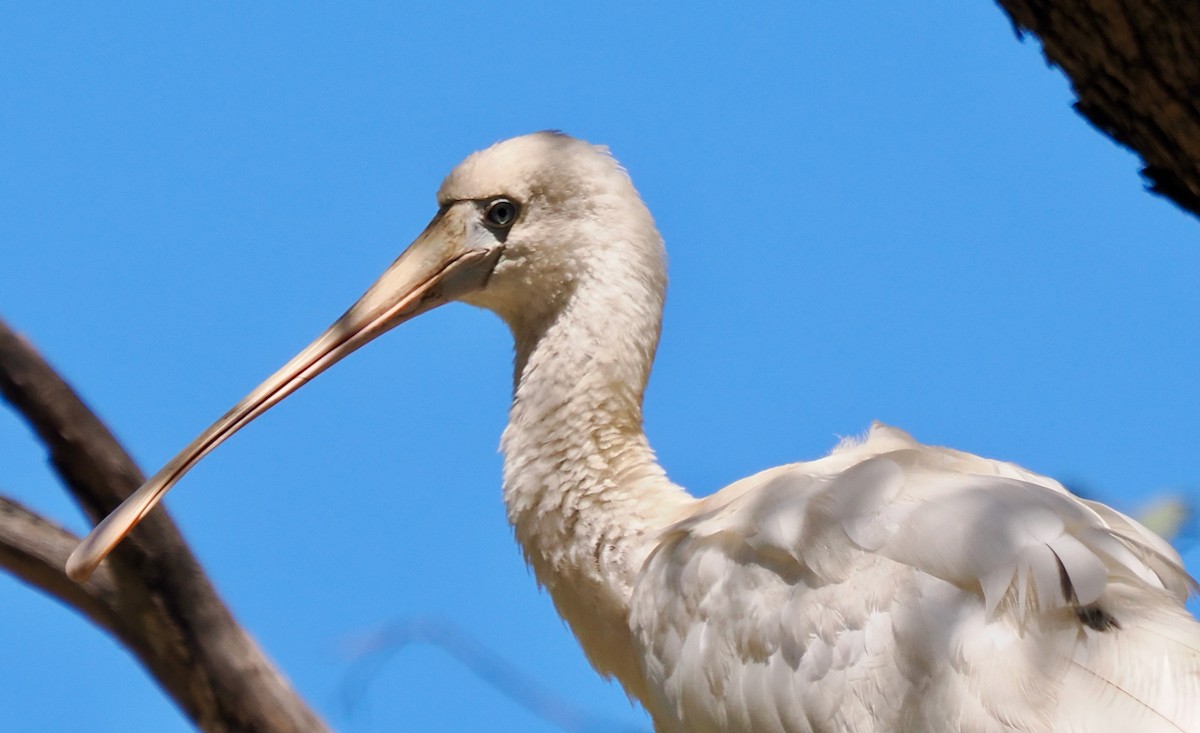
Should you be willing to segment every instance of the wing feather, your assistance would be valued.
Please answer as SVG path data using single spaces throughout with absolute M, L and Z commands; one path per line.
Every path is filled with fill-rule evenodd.
M 660 733 L 699 731 L 789 733 L 858 730 L 943 731 L 1200 730 L 1200 626 L 1181 607 L 1192 584 L 1174 550 L 1133 520 L 1103 505 L 1076 499 L 1058 483 L 1008 464 L 918 444 L 901 431 L 879 426 L 863 442 L 846 442 L 826 459 L 766 471 L 702 501 L 699 512 L 669 530 L 651 554 L 634 589 L 630 617 L 654 699 L 647 702 Z

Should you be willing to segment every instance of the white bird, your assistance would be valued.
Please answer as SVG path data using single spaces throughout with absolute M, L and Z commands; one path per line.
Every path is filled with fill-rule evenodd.
M 93 531 L 67 563 L 72 578 L 84 578 L 182 475 L 220 442 L 336 361 L 397 324 L 454 299 L 493 310 L 509 325 L 515 340 L 514 396 L 504 438 L 503 500 L 527 560 L 600 674 L 617 679 L 649 712 L 659 733 L 796 733 L 813 731 L 1132 732 L 1200 731 L 1200 625 L 1182 607 L 1193 584 L 1172 547 L 1133 520 L 1106 506 L 1074 497 L 1057 482 L 1006 463 L 916 442 L 900 430 L 876 424 L 862 440 L 845 441 L 824 459 L 772 468 L 699 500 L 671 482 L 660 468 L 643 432 L 642 399 L 658 341 L 666 277 L 662 239 L 628 176 L 606 150 L 554 132 L 509 139 L 468 157 L 442 182 L 436 217 L 365 295 L 320 337 L 211 426 Z

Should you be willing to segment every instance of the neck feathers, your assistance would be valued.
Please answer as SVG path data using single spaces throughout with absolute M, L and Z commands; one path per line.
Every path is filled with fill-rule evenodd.
M 646 440 L 642 424 L 642 399 L 658 339 L 662 291 L 625 279 L 619 291 L 610 290 L 603 282 L 579 282 L 569 300 L 539 327 L 517 334 L 516 373 L 510 422 L 503 436 L 505 498 L 510 519 L 540 582 L 554 588 L 556 572 L 596 571 L 598 545 L 622 545 L 657 524 L 659 503 L 682 492 L 667 481 Z M 593 271 L 613 272 L 608 266 Z
M 657 343 L 662 288 L 631 297 L 581 283 L 566 304 L 538 330 L 522 333 L 514 329 L 517 344 L 514 398 L 502 445 L 504 456 L 504 495 L 510 521 L 539 583 L 548 589 L 560 615 L 567 621 L 594 667 L 605 676 L 617 676 L 629 694 L 644 698 L 645 688 L 628 624 L 628 605 L 635 579 L 659 531 L 677 520 L 693 500 L 666 478 L 645 438 L 642 427 L 642 396 Z

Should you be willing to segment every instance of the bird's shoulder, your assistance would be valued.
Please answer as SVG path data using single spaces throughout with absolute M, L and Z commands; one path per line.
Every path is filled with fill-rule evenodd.
M 1137 521 L 1105 505 L 1076 497 L 1056 481 L 1012 464 L 947 448 L 923 445 L 901 430 L 876 423 L 863 438 L 844 440 L 825 458 L 773 468 L 737 482 L 699 502 L 690 515 L 667 530 L 659 543 L 657 562 L 682 561 L 688 552 L 728 545 L 718 539 L 735 540 L 742 552 L 788 560 L 804 567 L 814 582 L 836 581 L 881 557 L 981 594 L 989 612 L 1004 606 L 1017 614 L 1096 602 L 1112 579 L 1162 591 L 1183 602 L 1193 586 L 1175 549 Z

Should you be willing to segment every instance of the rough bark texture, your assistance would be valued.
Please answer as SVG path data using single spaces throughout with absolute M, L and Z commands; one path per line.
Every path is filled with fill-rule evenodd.
M 1028 31 L 1040 37 L 1046 58 L 1066 72 L 1078 97 L 1076 109 L 1102 131 L 1142 156 L 1145 165 L 1143 172 L 1152 191 L 1167 197 L 1194 215 L 1200 216 L 1200 4 L 1192 0 L 998 0 L 1019 32 Z
M 326 728 L 235 620 L 216 593 L 165 510 L 157 508 L 135 529 L 92 579 L 78 586 L 67 579 L 62 566 L 78 538 L 9 499 L 0 501 L 0 565 L 24 581 L 72 606 L 118 638 L 144 665 L 201 730 L 213 732 L 256 731 L 276 733 L 323 732 Z M 25 418 L 49 451 L 50 460 L 68 490 L 95 523 L 141 484 L 144 476 L 104 425 L 26 341 L 0 321 L 0 393 Z

